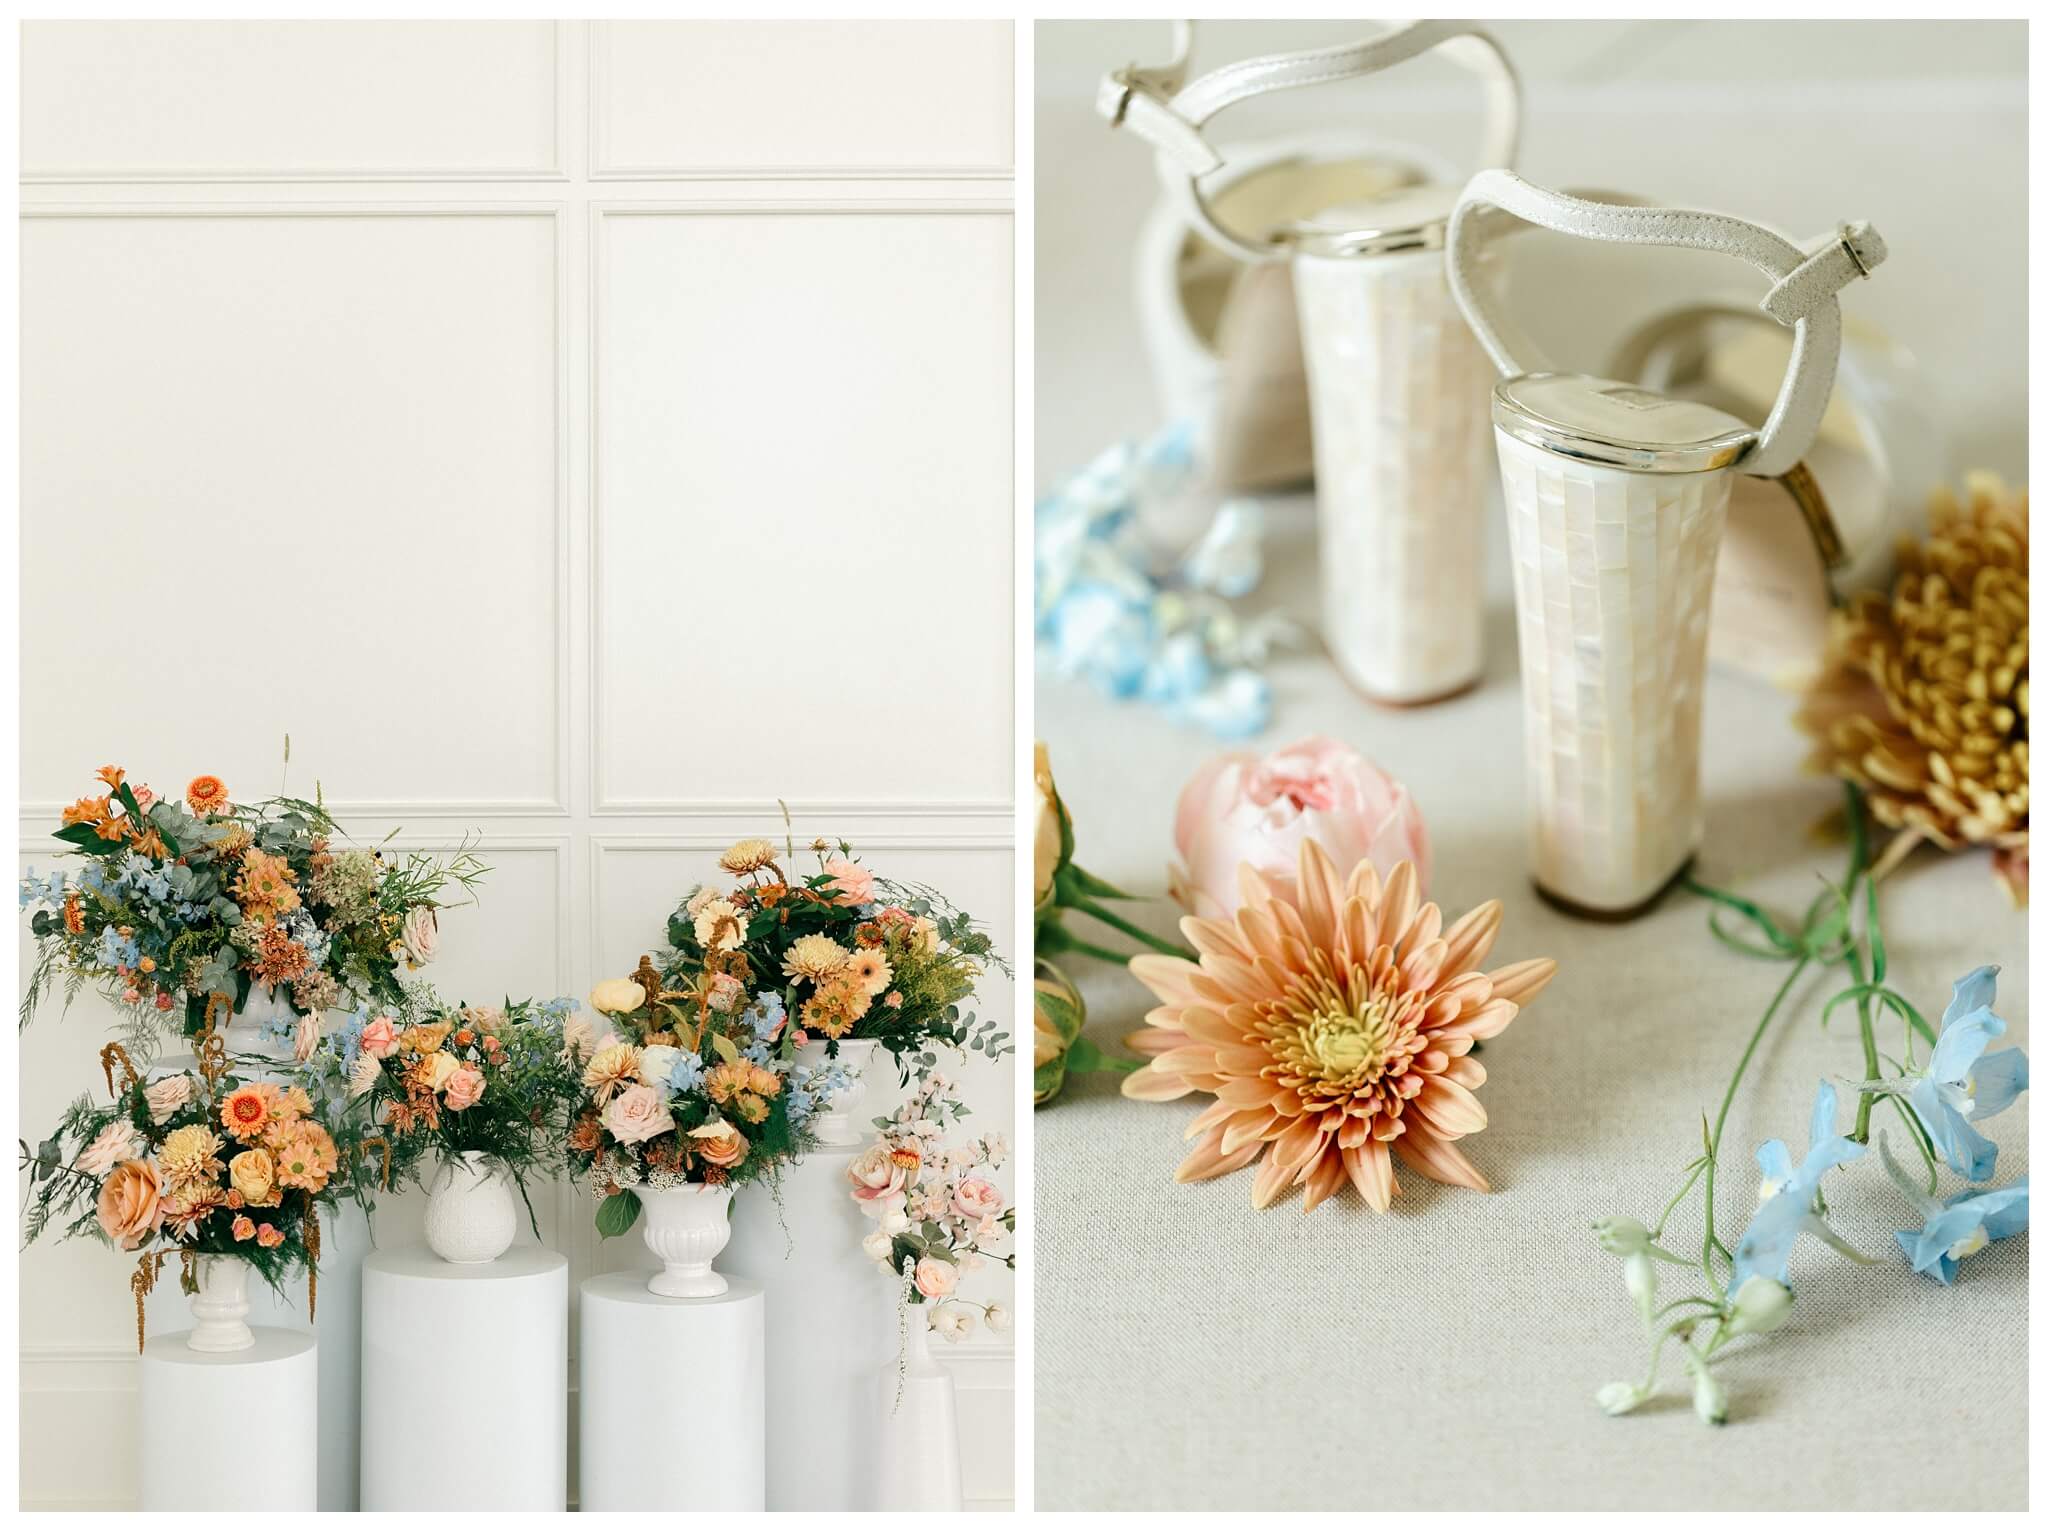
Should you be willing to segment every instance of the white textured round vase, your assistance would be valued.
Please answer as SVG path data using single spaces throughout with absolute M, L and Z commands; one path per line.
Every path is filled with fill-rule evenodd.
M 843 1147 L 865 1142 L 867 1124 L 860 1119 L 867 1092 L 865 1073 L 879 1044 L 873 1040 L 838 1040 L 836 1058 L 827 1057 L 827 1042 L 807 1042 L 796 1050 L 796 1062 L 818 1069 L 836 1062 L 850 1076 L 848 1085 L 825 1096 L 810 1121 L 820 1145 Z
M 505 1166 L 481 1152 L 472 1150 L 443 1161 L 431 1184 L 424 1219 L 424 1233 L 430 1249 L 443 1260 L 455 1264 L 482 1264 L 494 1260 L 511 1245 L 517 1226 L 517 1210 Z
M 642 1233 L 647 1247 L 662 1261 L 663 1269 L 648 1278 L 647 1290 L 661 1296 L 687 1298 L 717 1297 L 728 1289 L 725 1277 L 713 1269 L 713 1262 L 730 1238 L 729 1208 L 732 1194 L 730 1186 L 690 1184 L 657 1189 L 642 1186 L 631 1188 L 642 1205 Z
M 929 1304 L 907 1304 L 904 1313 L 904 1348 L 899 1368 L 882 1377 L 884 1415 L 878 1471 L 877 1508 L 883 1510 L 957 1512 L 964 1508 L 957 1408 L 953 1377 L 934 1359 L 929 1344 Z
M 299 1019 L 287 1001 L 271 986 L 252 984 L 246 998 L 230 1019 L 222 1034 L 223 1044 L 230 1055 L 253 1056 L 277 1060 L 289 1059 L 293 1054 L 289 1033 Z M 287 1031 L 282 1039 L 270 1033 L 280 1029 Z
M 1700 786 L 1701 720 L 1713 578 L 1735 472 L 1727 466 L 1696 472 L 1643 473 L 1541 450 L 1499 429 L 1496 434 L 1510 534 L 1519 631 L 1532 874 L 1538 890 L 1577 912 L 1616 918 L 1638 911 L 1682 871 L 1699 844 L 1704 825 Z
M 249 1266 L 244 1260 L 231 1256 L 204 1255 L 196 1261 L 198 1290 L 189 1297 L 194 1326 L 186 1341 L 191 1350 L 214 1353 L 231 1352 L 250 1348 L 255 1342 L 255 1335 L 246 1321 L 250 1310 L 248 1291 Z
M 1441 249 L 1427 244 L 1450 210 L 1449 188 L 1417 188 L 1319 216 L 1334 232 L 1303 237 L 1292 262 L 1313 421 L 1323 636 L 1333 660 L 1349 681 L 1372 701 L 1406 705 L 1442 699 L 1475 684 L 1483 668 L 1482 536 L 1490 471 L 1487 409 L 1494 370 L 1449 292 Z M 1367 240 L 1357 230 L 1369 225 L 1381 231 Z M 1412 242 L 1399 238 L 1412 222 Z

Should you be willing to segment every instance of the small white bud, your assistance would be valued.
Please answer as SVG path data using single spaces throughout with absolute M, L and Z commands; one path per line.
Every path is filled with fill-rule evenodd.
M 1633 1410 L 1649 1396 L 1646 1391 L 1632 1384 L 1620 1381 L 1607 1383 L 1597 1391 L 1596 1400 L 1603 1411 L 1610 1416 L 1618 1416 Z
M 1646 1250 L 1650 1243 L 1649 1230 L 1637 1219 L 1622 1217 L 1611 1217 L 1594 1224 L 1594 1230 L 1602 1247 L 1612 1253 L 1625 1256 L 1638 1254 Z
M 985 1313 L 985 1322 L 990 1330 L 997 1333 L 1006 1332 L 1011 1328 L 1013 1321 L 1010 1311 L 1001 1304 L 989 1304 Z
M 1786 1322 L 1793 1299 L 1791 1291 L 1781 1283 L 1769 1277 L 1758 1274 L 1749 1276 L 1734 1295 L 1729 1330 L 1730 1335 L 1770 1333 Z
M 1705 1363 L 1688 1359 L 1688 1365 L 1694 1374 L 1694 1410 L 1703 1422 L 1719 1425 L 1726 1421 L 1728 1404 L 1725 1391 Z

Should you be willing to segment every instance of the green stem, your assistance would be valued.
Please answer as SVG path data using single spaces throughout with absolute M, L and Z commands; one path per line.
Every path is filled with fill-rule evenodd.
M 1193 950 L 1155 936 L 1141 927 L 1123 918 L 1091 898 L 1077 897 L 1067 905 L 1102 922 L 1161 953 L 1194 961 L 1198 955 Z
M 1811 958 L 1803 954 L 1795 963 L 1754 1029 L 1728 1085 L 1710 1134 L 1704 1176 L 1704 1206 L 1705 1228 L 1701 1259 L 1702 1270 L 1717 1295 L 1723 1294 L 1725 1289 L 1713 1267 L 1713 1253 L 1720 1244 L 1715 1232 L 1714 1215 L 1714 1193 L 1719 1151 L 1726 1119 L 1736 1092 L 1765 1033 L 1793 986 L 1802 975 Z
M 1858 990 L 1856 1004 L 1866 1080 L 1877 1081 L 1882 1077 L 1865 971 L 1862 944 L 1850 930 L 1842 959 L 1848 966 Z M 1852 913 L 1859 883 L 1866 875 L 1869 864 L 1867 838 L 1861 793 L 1854 783 L 1844 783 L 1851 847 L 1851 863 L 1843 894 Z M 1869 1092 L 1860 1093 L 1854 1127 L 1849 1137 L 1860 1144 L 1868 1144 L 1871 1117 L 1877 1098 Z
M 1693 1168 L 1676 1192 L 1664 1208 L 1652 1233 L 1652 1240 L 1661 1239 L 1664 1228 L 1670 1215 L 1696 1182 L 1706 1167 L 1708 1161 L 1702 1158 Z

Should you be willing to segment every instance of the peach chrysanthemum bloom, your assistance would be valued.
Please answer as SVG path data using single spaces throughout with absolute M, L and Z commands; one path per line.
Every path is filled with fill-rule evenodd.
M 741 839 L 720 855 L 718 866 L 732 875 L 743 875 L 773 864 L 776 850 L 770 841 L 758 838 Z
M 1153 1061 L 1124 1080 L 1123 1093 L 1142 1100 L 1171 1100 L 1197 1091 L 1217 1098 L 1187 1129 L 1199 1141 L 1175 1175 L 1182 1182 L 1224 1175 L 1260 1160 L 1251 1199 L 1260 1208 L 1303 1186 L 1310 1211 L 1349 1178 L 1374 1209 L 1384 1212 L 1398 1191 L 1391 1155 L 1431 1179 L 1485 1191 L 1487 1183 L 1453 1143 L 1487 1125 L 1474 1093 L 1487 1075 L 1469 1053 L 1474 1042 L 1498 1034 L 1556 971 L 1550 959 L 1532 959 L 1482 974 L 1476 969 L 1497 936 L 1503 906 L 1490 900 L 1444 930 L 1437 905 L 1420 902 L 1414 864 L 1399 862 L 1383 884 L 1369 859 L 1344 877 L 1318 843 L 1302 842 L 1296 891 L 1281 891 L 1248 865 L 1239 870 L 1244 904 L 1229 921 L 1187 917 L 1180 925 L 1201 961 L 1151 955 L 1134 958 L 1130 970 L 1163 1001 L 1130 1044 Z

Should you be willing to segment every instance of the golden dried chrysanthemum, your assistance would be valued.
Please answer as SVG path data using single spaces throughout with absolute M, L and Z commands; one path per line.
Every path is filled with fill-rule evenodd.
M 772 864 L 775 856 L 774 846 L 766 839 L 750 838 L 741 840 L 731 846 L 720 856 L 718 864 L 724 871 L 734 875 L 743 875 Z
M 1924 544 L 1901 543 L 1899 570 L 1889 593 L 1863 592 L 1832 616 L 1824 669 L 1803 698 L 1797 720 L 1818 742 L 1808 767 L 1858 784 L 1878 822 L 1899 831 L 1879 862 L 1886 869 L 1924 840 L 1948 849 L 1981 845 L 1996 849 L 2004 865 L 2024 867 L 2028 840 L 2028 499 L 1988 473 L 1966 478 L 1967 502 L 1939 490 L 1930 504 L 1930 535 Z
M 1302 841 L 1295 889 L 1276 884 L 1246 864 L 1239 870 L 1244 903 L 1229 920 L 1187 917 L 1180 924 L 1199 961 L 1146 954 L 1130 961 L 1130 971 L 1162 1000 L 1129 1044 L 1152 1061 L 1123 1082 L 1124 1095 L 1166 1101 L 1197 1091 L 1216 1098 L 1186 1129 L 1198 1142 L 1175 1176 L 1184 1182 L 1231 1173 L 1261 1159 L 1251 1195 L 1260 1208 L 1299 1188 L 1309 1211 L 1349 1180 L 1372 1207 L 1384 1213 L 1399 1190 L 1393 1156 L 1428 1178 L 1485 1191 L 1488 1183 L 1453 1144 L 1488 1122 L 1474 1095 L 1487 1073 L 1469 1054 L 1476 1041 L 1497 1035 L 1548 982 L 1556 963 L 1536 958 L 1485 972 L 1478 970 L 1501 925 L 1502 905 L 1490 900 L 1446 928 L 1437 905 L 1421 902 L 1414 864 L 1400 862 L 1382 884 L 1370 859 L 1343 874 L 1315 840 Z

